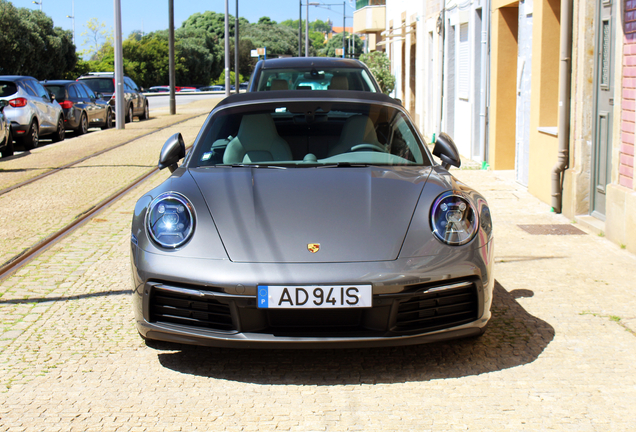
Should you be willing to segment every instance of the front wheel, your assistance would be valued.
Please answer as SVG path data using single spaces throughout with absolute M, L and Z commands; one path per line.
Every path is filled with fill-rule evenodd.
M 52 139 L 53 142 L 59 142 L 64 140 L 65 138 L 65 129 L 64 120 L 61 116 L 58 120 L 57 129 L 55 133 L 53 134 Z
M 25 150 L 29 151 L 39 146 L 39 130 L 38 125 L 34 120 L 29 127 L 27 134 L 22 139 L 22 144 Z
M 149 106 L 147 101 L 144 105 L 144 111 L 142 115 L 140 116 L 140 120 L 145 120 L 149 119 Z
M 80 120 L 80 123 L 78 128 L 76 131 L 77 135 L 82 135 L 88 132 L 88 122 L 87 117 L 85 113 L 82 113 Z
M 129 105 L 127 115 L 126 113 L 125 123 L 128 123 L 133 121 L 133 109 L 132 105 Z
M 7 141 L 5 149 L 1 151 L 2 158 L 3 157 L 8 157 L 13 155 L 14 153 L 13 139 L 12 136 L 11 129 L 9 126 L 8 131 Z
M 106 114 L 105 123 L 103 127 L 102 125 L 102 130 L 108 129 L 113 127 L 113 118 L 112 113 L 110 109 L 108 109 Z

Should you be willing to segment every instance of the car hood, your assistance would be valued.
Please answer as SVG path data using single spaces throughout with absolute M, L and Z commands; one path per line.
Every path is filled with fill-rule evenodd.
M 201 191 L 230 260 L 237 262 L 289 263 L 378 261 L 395 260 L 398 256 L 420 195 L 430 173 L 429 167 L 355 167 L 287 168 L 218 167 L 190 169 L 190 173 Z M 309 251 L 309 244 L 320 244 L 319 250 L 313 253 Z

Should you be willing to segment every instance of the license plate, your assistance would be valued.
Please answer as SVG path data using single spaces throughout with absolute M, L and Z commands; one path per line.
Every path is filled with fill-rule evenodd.
M 258 285 L 258 308 L 284 308 L 288 309 L 305 308 L 359 308 L 372 307 L 372 285 L 322 286 L 303 286 L 299 287 L 289 286 L 272 286 Z

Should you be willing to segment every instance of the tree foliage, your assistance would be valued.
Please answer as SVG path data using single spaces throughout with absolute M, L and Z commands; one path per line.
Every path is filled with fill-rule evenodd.
M 366 64 L 376 79 L 383 93 L 388 94 L 392 92 L 395 86 L 395 78 L 390 71 L 390 61 L 385 53 L 380 51 L 375 51 L 370 53 L 361 55 L 359 60 Z
M 30 75 L 40 79 L 49 79 L 60 78 L 75 67 L 78 59 L 72 39 L 72 32 L 53 26 L 53 20 L 40 11 L 14 7 L 11 3 L 5 0 L 0 0 L 0 62 L 0 74 Z
M 275 23 L 268 19 L 264 21 L 261 17 L 263 21 L 257 24 L 252 24 L 248 26 L 243 30 L 240 29 L 240 37 L 250 39 L 256 48 L 267 47 L 267 56 L 277 57 L 283 55 L 297 55 L 298 51 L 298 31 L 287 26 Z
M 83 45 L 88 45 L 88 48 L 81 52 L 82 56 L 86 56 L 91 57 L 92 60 L 101 60 L 102 51 L 100 52 L 101 48 L 106 45 L 114 45 L 113 29 L 108 30 L 105 23 L 97 18 L 92 18 L 82 26 L 86 29 L 79 35 L 83 37 Z
M 339 48 L 342 49 L 343 43 L 343 34 L 346 39 L 345 42 L 345 57 L 358 57 L 363 51 L 364 45 L 362 41 L 358 35 L 353 35 L 354 45 L 353 53 L 350 49 L 350 43 L 349 38 L 352 36 L 348 33 L 345 32 L 343 33 L 334 34 L 330 40 L 327 43 L 325 47 L 322 51 L 322 54 L 328 57 L 336 57 L 336 53 L 335 50 Z
M 332 24 L 328 21 L 323 21 L 319 19 L 314 20 L 316 21 L 310 21 L 308 25 L 310 32 L 317 32 L 326 33 L 331 32 Z M 294 29 L 298 29 L 299 20 L 293 20 L 289 19 L 281 22 L 280 24 Z M 302 20 L 302 25 L 303 33 L 306 26 L 306 20 Z

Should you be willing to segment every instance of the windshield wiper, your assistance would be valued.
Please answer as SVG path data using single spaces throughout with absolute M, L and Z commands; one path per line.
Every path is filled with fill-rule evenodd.
M 319 165 L 318 168 L 325 168 L 344 167 L 367 167 L 375 165 L 375 164 L 368 163 L 346 162 L 339 162 L 331 164 Z
M 242 167 L 259 168 L 263 168 L 282 169 L 287 169 L 287 167 L 279 165 L 267 165 L 253 164 L 237 163 L 235 164 L 226 165 L 224 166 L 237 167 Z

